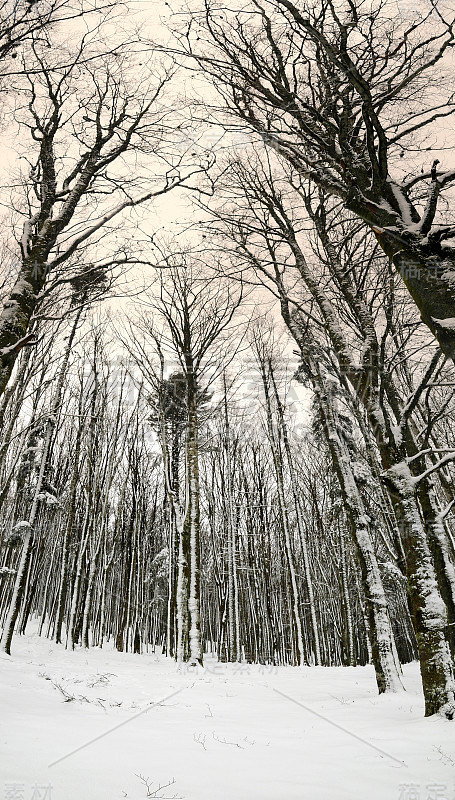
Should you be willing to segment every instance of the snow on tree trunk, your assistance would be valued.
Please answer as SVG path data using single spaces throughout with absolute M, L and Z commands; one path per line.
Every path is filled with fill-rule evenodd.
M 191 664 L 202 664 L 203 658 L 201 636 L 200 603 L 200 516 L 199 499 L 200 495 L 199 478 L 198 447 L 198 426 L 196 402 L 196 388 L 193 384 L 192 375 L 188 375 L 188 420 L 187 443 L 187 478 L 189 497 L 189 505 L 185 522 L 189 527 L 190 571 L 188 606 L 190 619 L 189 642 L 189 655 Z
M 401 514 L 401 532 L 406 554 L 409 592 L 415 630 L 418 646 L 423 688 L 425 700 L 425 715 L 429 716 L 436 713 L 441 713 L 452 719 L 455 714 L 455 685 L 451 655 L 445 633 L 448 624 L 447 611 L 438 588 L 434 566 L 425 532 L 415 498 L 415 487 L 409 467 L 405 461 L 388 469 L 387 477 L 393 484 L 398 496 L 398 507 Z
M 41 490 L 48 469 L 51 446 L 58 413 L 61 405 L 64 383 L 74 340 L 82 311 L 79 310 L 73 323 L 58 377 L 49 415 L 46 424 L 40 467 L 28 521 L 29 528 L 24 539 L 23 550 L 19 568 L 16 578 L 14 590 L 10 608 L 5 624 L 2 639 L 5 651 L 9 654 L 16 621 L 24 594 L 34 539 L 33 530 L 39 506 Z M 0 314 L 0 332 L 2 323 Z M 0 380 L 0 392 L 2 391 Z
M 187 526 L 183 525 L 178 527 L 179 539 L 178 564 L 177 591 L 177 661 L 179 664 L 188 660 L 189 654 L 189 612 L 188 608 L 189 588 L 189 575 L 190 571 L 188 558 L 189 550 L 188 535 Z
M 299 329 L 284 307 L 284 316 L 288 323 L 291 332 L 299 345 L 302 356 L 302 369 L 308 371 L 317 399 L 326 438 L 335 472 L 339 481 L 349 524 L 360 562 L 364 592 L 366 598 L 371 641 L 372 655 L 379 692 L 402 690 L 399 667 L 394 658 L 393 633 L 391 627 L 385 593 L 369 529 L 369 523 L 361 496 L 357 487 L 348 452 L 338 434 L 337 413 L 331 400 L 332 388 L 327 384 L 323 369 L 317 360 L 313 358 L 310 348 L 311 341 L 308 333 L 303 340 Z
M 449 625 L 447 630 L 449 643 L 453 655 L 455 655 L 455 569 L 449 553 L 449 539 L 444 525 L 444 521 L 439 510 L 432 476 L 422 481 L 417 486 L 417 494 L 427 533 L 427 538 L 434 564 L 438 585 L 447 610 Z
M 347 567 L 346 548 L 343 529 L 339 525 L 340 552 L 341 570 L 342 589 L 344 600 L 347 627 L 349 663 L 350 666 L 355 666 L 356 664 L 354 645 L 353 630 L 352 610 L 348 586 L 347 573 Z M 367 635 L 372 636 L 369 632 Z
M 335 470 L 339 480 L 353 539 L 357 549 L 366 601 L 371 640 L 372 656 L 379 692 L 399 691 L 403 688 L 400 675 L 399 666 L 396 662 L 393 636 L 385 593 L 370 531 L 369 521 L 352 470 L 349 456 L 339 437 L 333 411 L 328 401 L 331 392 L 319 389 L 319 402 L 325 423 L 327 439 Z

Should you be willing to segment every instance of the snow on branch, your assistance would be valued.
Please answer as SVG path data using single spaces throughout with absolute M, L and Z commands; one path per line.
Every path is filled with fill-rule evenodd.
M 451 450 L 435 464 L 430 467 L 418 476 L 413 477 L 410 479 L 412 484 L 416 487 L 423 479 L 424 481 L 427 477 L 447 464 L 455 460 L 455 451 Z

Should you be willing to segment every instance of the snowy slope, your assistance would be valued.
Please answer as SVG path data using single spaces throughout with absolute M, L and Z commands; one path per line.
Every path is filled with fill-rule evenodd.
M 68 652 L 48 640 L 29 635 L 14 640 L 13 657 L 0 656 L 0 796 L 6 800 L 105 800 L 179 797 L 192 800 L 353 800 L 455 799 L 455 724 L 440 718 L 424 719 L 418 668 L 415 664 L 404 667 L 407 694 L 377 697 L 372 668 L 277 668 L 219 664 L 209 659 L 205 671 L 179 673 L 175 664 L 161 656 L 121 654 L 110 649 Z M 157 792 L 158 786 L 175 779 L 174 784 Z M 334 725 L 348 729 L 357 739 Z M 139 774 L 150 781 L 148 789 Z M 311 710 L 335 723 L 314 715 Z

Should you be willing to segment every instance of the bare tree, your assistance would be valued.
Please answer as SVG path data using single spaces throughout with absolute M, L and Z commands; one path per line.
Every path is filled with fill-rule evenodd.
M 368 226 L 401 275 L 423 318 L 447 356 L 455 357 L 454 224 L 440 199 L 455 181 L 454 165 L 443 167 L 431 151 L 438 148 L 438 126 L 455 112 L 454 89 L 450 57 L 454 41 L 455 18 L 449 4 L 425 0 L 403 13 L 394 0 L 354 1 L 339 5 L 331 0 L 295 4 L 290 0 L 260 0 L 239 8 L 206 0 L 204 12 L 192 14 L 190 23 L 179 33 L 180 51 L 197 63 L 224 100 L 224 123 L 236 126 L 235 119 L 255 133 L 293 167 L 303 185 L 310 181 L 338 199 Z M 223 123 L 222 113 L 214 107 L 214 117 Z M 446 199 L 448 210 L 453 206 L 450 194 Z M 415 159 L 420 147 L 422 158 Z
M 163 457 L 157 452 L 160 406 L 153 382 L 161 377 L 153 338 L 140 357 L 143 377 L 125 354 L 119 360 L 117 341 L 95 315 L 74 339 L 58 411 L 56 393 L 69 343 L 61 338 L 71 331 L 61 324 L 59 337 L 52 337 L 52 351 L 43 349 L 43 340 L 26 352 L 29 369 L 36 362 L 27 386 L 27 397 L 10 439 L 7 459 L 0 463 L 0 481 L 5 498 L 0 508 L 0 615 L 6 622 L 22 557 L 26 527 L 16 524 L 28 520 L 37 485 L 41 481 L 33 539 L 17 625 L 22 634 L 32 616 L 40 619 L 39 633 L 64 639 L 67 632 L 69 646 L 100 646 L 109 641 L 128 652 L 140 652 L 145 648 L 168 649 L 169 496 L 165 483 L 169 483 L 183 515 L 185 511 L 187 385 L 162 319 L 156 314 L 154 331 L 166 356 L 167 431 L 163 450 L 165 462 L 174 442 L 169 407 L 174 400 L 181 428 L 178 487 L 163 477 Z M 338 487 L 321 436 L 293 428 L 290 407 L 285 412 L 289 455 L 280 459 L 284 487 L 280 487 L 261 406 L 235 399 L 242 386 L 229 362 L 234 349 L 228 340 L 220 349 L 219 340 L 207 357 L 219 377 L 209 406 L 197 401 L 199 466 L 201 637 L 204 649 L 229 659 L 239 658 L 258 663 L 293 664 L 298 660 L 288 559 L 279 507 L 284 495 L 295 565 L 294 576 L 301 620 L 305 664 L 315 660 L 313 620 L 317 629 L 322 665 L 368 663 L 369 594 L 365 592 L 357 555 Z M 414 659 L 416 651 L 405 600 L 403 577 L 394 568 L 392 546 L 380 532 L 385 520 L 377 481 L 362 492 L 364 516 L 377 517 L 377 524 L 370 523 L 391 617 L 401 660 Z M 282 374 L 274 368 L 271 398 L 275 442 L 284 446 Z M 52 408 L 56 410 L 45 472 L 39 477 Z M 5 415 L 6 428 L 15 413 L 16 397 Z M 253 385 L 249 350 L 243 356 L 250 371 L 249 396 Z M 339 407 L 337 436 L 347 420 Z M 312 606 L 308 606 L 308 573 L 313 587 Z M 326 354 L 317 353 L 317 364 L 328 366 Z M 201 377 L 201 398 L 211 369 Z M 135 390 L 129 379 L 133 371 L 138 374 Z M 228 400 L 224 401 L 224 367 Z M 20 401 L 22 381 L 15 386 Z M 220 287 L 214 281 L 209 284 L 214 292 Z M 296 505 L 302 508 L 300 523 Z
M 200 545 L 199 406 L 201 398 L 200 386 L 204 373 L 210 381 L 220 369 L 213 347 L 230 323 L 241 300 L 241 293 L 224 285 L 218 286 L 210 276 L 198 275 L 197 269 L 187 262 L 185 254 L 176 257 L 168 256 L 163 259 L 168 268 L 161 279 L 159 299 L 152 304 L 164 324 L 164 332 L 157 326 L 148 329 L 159 355 L 161 367 L 159 375 L 148 368 L 142 356 L 137 363 L 151 376 L 155 386 L 164 387 L 166 359 L 176 358 L 183 377 L 185 392 L 185 455 L 186 459 L 185 478 L 185 495 L 183 509 L 175 493 L 175 480 L 173 480 L 165 430 L 166 421 L 162 402 L 158 402 L 158 413 L 161 417 L 161 444 L 163 452 L 167 493 L 171 505 L 178 537 L 177 620 L 177 658 L 180 662 L 190 659 L 193 664 L 202 663 L 203 657 L 200 622 Z
M 38 72 L 31 71 L 19 81 L 15 115 L 21 134 L 27 133 L 29 141 L 25 152 L 30 172 L 24 177 L 25 195 L 21 200 L 23 223 L 19 243 L 17 278 L 0 314 L 0 393 L 4 391 L 20 350 L 33 341 L 30 327 L 43 299 L 82 270 L 107 270 L 130 261 L 130 249 L 125 238 L 118 242 L 112 234 L 112 223 L 121 218 L 125 224 L 125 212 L 143 205 L 179 187 L 191 187 L 191 177 L 206 172 L 207 160 L 202 152 L 200 159 L 189 154 L 187 145 L 177 146 L 184 134 L 173 130 L 173 112 L 161 98 L 172 76 L 172 69 L 164 66 L 153 74 L 143 72 L 133 56 L 117 53 L 87 61 L 84 36 L 63 67 L 55 66 L 39 39 L 31 43 Z
M 40 36 L 45 39 L 52 28 L 58 23 L 65 23 L 85 16 L 108 13 L 113 5 L 107 3 L 93 4 L 75 3 L 68 0 L 49 0 L 49 2 L 38 2 L 34 0 L 2 0 L 0 7 L 0 15 L 2 22 L 0 33 L 0 77 L 15 75 L 21 69 L 20 58 L 33 40 Z
M 335 210 L 332 218 L 328 201 L 316 191 L 317 203 L 301 187 L 296 191 L 293 184 L 275 177 L 273 168 L 251 158 L 248 164 L 234 164 L 225 185 L 225 203 L 214 213 L 225 232 L 224 246 L 230 237 L 240 271 L 249 266 L 278 298 L 285 323 L 297 343 L 312 386 L 319 396 L 335 470 L 341 483 L 353 536 L 365 536 L 364 504 L 352 474 L 348 456 L 336 447 L 336 409 L 330 408 L 330 388 L 324 373 L 335 369 L 335 382 L 348 385 L 357 405 L 364 410 L 371 437 L 377 444 L 377 453 L 369 446 L 373 466 L 379 455 L 381 468 L 373 467 L 387 485 L 396 520 L 398 553 L 404 548 L 413 617 L 418 639 L 427 715 L 443 708 L 449 717 L 453 715 L 452 671 L 449 646 L 455 594 L 454 570 L 447 531 L 423 482 L 439 468 L 455 459 L 452 447 L 432 465 L 425 467 L 426 453 L 421 450 L 412 420 L 413 411 L 437 367 L 440 351 L 434 354 L 406 403 L 387 360 L 406 357 L 405 343 L 396 337 L 394 297 L 384 292 L 384 275 L 369 236 L 361 244 L 364 232 L 354 220 L 350 228 Z M 306 253 L 308 222 L 306 212 L 316 227 L 317 237 L 313 254 Z M 355 414 L 361 431 L 366 430 L 362 415 Z M 434 668 L 436 660 L 440 669 L 436 676 Z M 379 266 L 375 284 L 372 279 Z M 368 274 L 372 285 L 364 281 Z
M 276 386 L 275 381 L 270 342 L 268 342 L 265 334 L 256 328 L 253 335 L 253 347 L 260 369 L 264 393 L 267 424 L 267 431 L 275 469 L 278 494 L 278 505 L 280 522 L 282 527 L 292 596 L 292 605 L 293 627 L 295 631 L 296 640 L 297 664 L 304 664 L 304 650 L 301 618 L 299 604 L 299 595 L 297 585 L 295 560 L 286 494 L 283 465 L 282 425 L 276 432 L 273 421 L 271 393 Z

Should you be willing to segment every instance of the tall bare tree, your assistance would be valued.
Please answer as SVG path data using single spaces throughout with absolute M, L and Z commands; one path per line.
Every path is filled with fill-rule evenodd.
M 127 237 L 116 239 L 112 226 L 120 217 L 126 225 L 125 213 L 180 187 L 190 187 L 192 177 L 205 172 L 207 159 L 188 152 L 188 146 L 178 147 L 184 135 L 178 128 L 173 112 L 162 98 L 173 73 L 172 68 L 158 65 L 155 71 L 139 67 L 137 57 L 119 52 L 104 55 L 100 44 L 88 59 L 86 40 L 83 35 L 68 55 L 64 66 L 55 65 L 55 57 L 38 38 L 31 43 L 36 68 L 18 79 L 14 116 L 22 138 L 28 138 L 24 153 L 29 171 L 23 178 L 25 192 L 14 200 L 20 203 L 22 229 L 17 246 L 17 277 L 0 313 L 0 394 L 4 391 L 20 350 L 34 340 L 29 330 L 43 300 L 58 286 L 64 285 L 79 272 L 125 265 L 131 259 Z
M 342 4 L 327 0 L 295 4 L 292 0 L 261 0 L 239 7 L 206 0 L 203 12 L 191 14 L 191 20 L 179 33 L 177 51 L 195 61 L 223 99 L 224 119 L 221 108 L 211 107 L 216 119 L 228 125 L 241 123 L 260 137 L 294 168 L 302 183 L 313 182 L 365 222 L 402 277 L 421 314 L 445 354 L 455 358 L 455 228 L 445 206 L 453 207 L 450 193 L 443 204 L 439 201 L 455 182 L 455 164 L 441 164 L 438 157 L 438 127 L 455 112 L 453 77 L 450 56 L 454 41 L 455 18 L 450 4 L 424 0 L 404 10 L 393 0 L 375 0 L 371 3 L 355 0 Z M 423 154 L 416 159 L 416 148 Z
M 68 0 L 50 0 L 50 2 L 35 2 L 35 0 L 2 0 L 0 7 L 0 17 L 2 21 L 0 33 L 0 80 L 16 74 L 22 69 L 21 61 L 23 57 L 28 55 L 28 47 L 33 40 L 40 36 L 44 39 L 48 36 L 52 28 L 58 24 L 62 25 L 83 16 L 109 13 L 113 5 L 108 3 L 75 3 Z
M 161 442 L 163 450 L 168 497 L 171 504 L 178 536 L 177 623 L 177 660 L 203 664 L 200 619 L 200 545 L 199 406 L 202 394 L 199 388 L 204 374 L 213 381 L 213 373 L 219 371 L 214 346 L 230 323 L 240 301 L 239 292 L 225 284 L 217 286 L 209 275 L 198 275 L 196 267 L 188 263 L 186 255 L 176 256 L 168 256 L 164 262 L 168 268 L 161 279 L 159 299 L 152 304 L 164 324 L 164 330 L 160 333 L 160 322 L 149 330 L 159 354 L 161 365 L 158 386 L 164 387 L 166 360 L 176 359 L 182 373 L 185 390 L 185 495 L 183 509 L 175 493 L 175 483 L 172 479 L 171 466 L 165 432 L 165 415 L 161 404 L 162 433 Z M 153 376 L 153 382 L 157 385 L 157 374 L 147 368 L 143 357 L 137 360 L 145 373 Z

